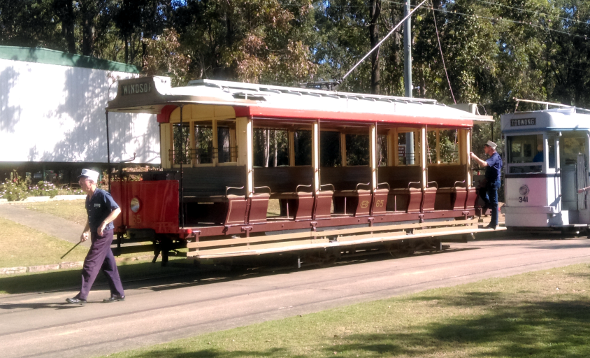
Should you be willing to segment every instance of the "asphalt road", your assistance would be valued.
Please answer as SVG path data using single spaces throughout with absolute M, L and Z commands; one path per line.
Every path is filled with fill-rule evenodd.
M 193 272 L 182 277 L 126 283 L 127 301 L 105 304 L 99 302 L 110 295 L 104 286 L 92 291 L 89 302 L 85 307 L 65 305 L 65 298 L 73 296 L 76 292 L 54 292 L 0 296 L 0 345 L 3 357 L 79 357 L 102 355 L 200 334 L 342 306 L 440 287 L 457 285 L 493 277 L 503 277 L 525 272 L 582 263 L 590 263 L 590 239 L 556 240 L 554 236 L 503 235 L 500 239 L 473 241 L 463 244 L 451 244 L 451 249 L 441 253 L 416 255 L 397 259 L 376 258 L 340 264 L 320 269 L 269 271 L 235 274 Z

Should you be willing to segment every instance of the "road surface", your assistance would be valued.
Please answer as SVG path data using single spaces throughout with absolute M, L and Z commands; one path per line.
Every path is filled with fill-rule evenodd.
M 255 272 L 251 274 L 203 273 L 194 272 L 180 278 L 126 283 L 127 301 L 105 304 L 100 302 L 109 296 L 107 287 L 98 287 L 92 291 L 86 307 L 66 305 L 64 300 L 77 292 L 68 291 L 0 296 L 0 344 L 4 357 L 73 357 L 102 355 L 210 332 L 342 306 L 435 288 L 473 282 L 492 277 L 503 277 L 526 272 L 581 263 L 590 263 L 590 239 L 555 240 L 556 236 L 542 235 L 533 237 L 522 234 L 502 234 L 499 239 L 477 240 L 462 244 L 453 243 L 450 250 L 434 254 L 423 254 L 397 259 L 378 258 L 338 264 L 327 268 Z

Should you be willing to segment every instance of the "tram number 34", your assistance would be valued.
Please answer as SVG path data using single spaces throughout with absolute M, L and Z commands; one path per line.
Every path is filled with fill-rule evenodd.
M 528 202 L 528 196 L 523 196 L 519 197 L 519 203 L 526 202 Z

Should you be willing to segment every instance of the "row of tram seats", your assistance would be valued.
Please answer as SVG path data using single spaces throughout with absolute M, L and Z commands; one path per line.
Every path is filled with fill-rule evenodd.
M 467 147 L 468 130 L 459 128 L 433 128 L 425 126 L 408 127 L 391 124 L 360 124 L 352 122 L 318 121 L 304 121 L 300 119 L 264 120 L 235 119 L 229 107 L 194 105 L 183 106 L 183 120 L 180 122 L 180 108 L 175 109 L 170 115 L 170 123 L 163 124 L 163 154 L 167 154 L 166 168 L 182 171 L 182 203 L 184 225 L 247 225 L 281 220 L 304 221 L 351 217 L 386 216 L 381 221 L 400 221 L 430 217 L 459 217 L 468 215 L 465 210 L 473 209 L 477 196 L 475 188 L 469 186 L 468 152 Z M 278 201 L 279 213 L 268 213 L 269 201 Z M 206 112 L 213 117 L 202 117 Z
M 119 81 L 117 97 L 108 104 L 107 112 L 156 113 L 160 131 L 161 172 L 146 174 L 141 182 L 120 182 L 113 185 L 113 196 L 121 205 L 123 213 L 115 223 L 119 242 L 128 233 L 153 233 L 154 243 L 173 242 L 190 250 L 187 255 L 200 258 L 250 254 L 255 250 L 294 251 L 370 243 L 375 233 L 380 231 L 379 242 L 406 240 L 408 235 L 429 240 L 435 235 L 468 234 L 478 230 L 474 204 L 476 196 L 470 170 L 471 129 L 475 120 L 492 120 L 488 117 L 438 104 L 433 100 L 391 97 L 207 80 L 192 81 L 188 86 L 173 88 L 165 78 L 148 77 Z

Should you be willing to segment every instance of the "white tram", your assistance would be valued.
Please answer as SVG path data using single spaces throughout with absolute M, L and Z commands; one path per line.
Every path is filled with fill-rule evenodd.
M 501 119 L 502 132 L 505 137 L 505 155 L 504 159 L 505 181 L 505 204 L 501 210 L 505 215 L 506 228 L 545 228 L 559 230 L 577 230 L 588 227 L 590 223 L 590 210 L 587 200 L 589 166 L 590 111 L 573 107 L 542 102 L 535 102 L 546 105 L 544 110 L 520 112 L 503 115 Z M 558 107 L 549 109 L 550 106 Z

